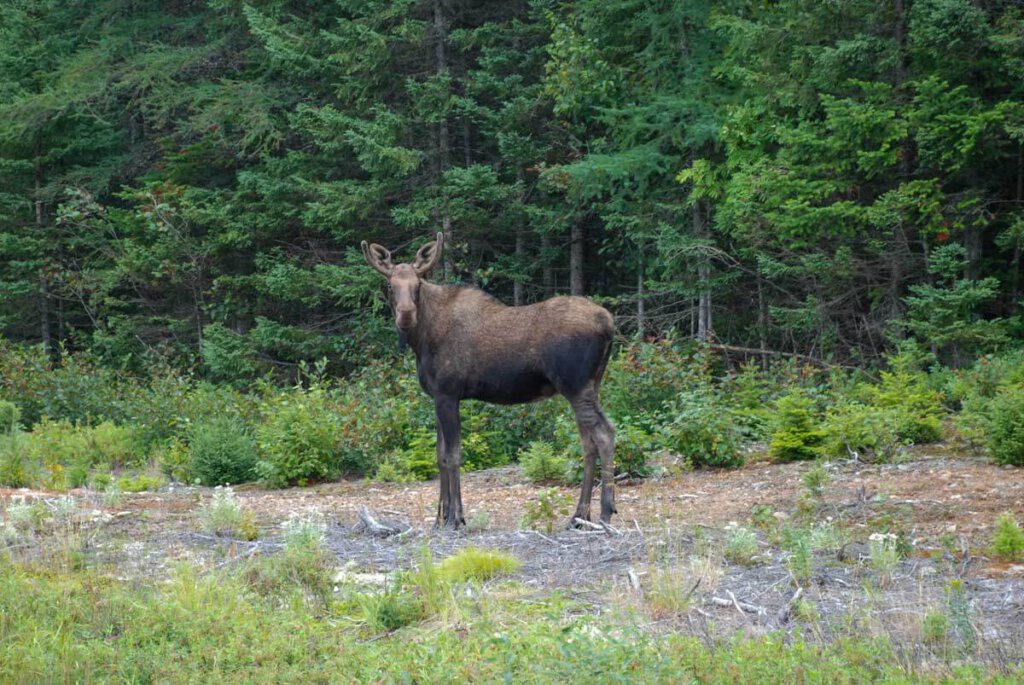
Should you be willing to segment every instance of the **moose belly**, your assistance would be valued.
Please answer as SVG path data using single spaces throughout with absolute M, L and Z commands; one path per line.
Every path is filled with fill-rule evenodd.
M 511 365 L 509 366 L 493 366 L 486 369 L 479 369 L 472 379 L 467 383 L 463 397 L 498 404 L 517 404 L 530 402 L 552 396 L 557 391 L 549 379 L 541 372 Z

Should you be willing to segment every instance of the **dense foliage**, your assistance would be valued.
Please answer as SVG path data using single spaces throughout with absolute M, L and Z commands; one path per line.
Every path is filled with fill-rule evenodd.
M 141 371 L 158 364 L 199 370 L 209 380 L 246 383 L 268 372 L 295 379 L 298 362 L 329 358 L 332 374 L 357 369 L 392 346 L 376 275 L 363 266 L 355 246 L 363 237 L 409 251 L 437 228 L 450 235 L 442 279 L 480 284 L 509 302 L 526 303 L 560 291 L 596 295 L 615 311 L 621 331 L 660 335 L 673 330 L 743 347 L 789 351 L 839 361 L 877 359 L 903 337 L 917 338 L 944 362 L 964 366 L 977 354 L 997 351 L 1018 333 L 1024 224 L 1024 15 L 1017 3 L 940 0 L 888 3 L 729 2 L 637 3 L 632 0 L 517 0 L 499 3 L 434 0 L 300 2 L 289 0 L 76 1 L 22 0 L 0 6 L 0 329 L 11 339 L 43 343 L 52 359 L 66 349 L 87 350 L 105 365 Z M 27 406 L 25 420 L 33 422 L 44 408 Z

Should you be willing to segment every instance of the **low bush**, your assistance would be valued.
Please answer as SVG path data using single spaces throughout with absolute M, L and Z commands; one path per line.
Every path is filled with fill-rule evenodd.
M 989 453 L 998 463 L 1016 466 L 1024 466 L 1024 385 L 1018 386 L 1003 387 L 988 404 L 989 413 L 985 425 L 985 445 Z
M 536 483 L 566 482 L 568 476 L 569 462 L 565 456 L 556 452 L 554 447 L 546 441 L 534 441 L 529 444 L 527 448 L 520 453 L 519 462 L 527 478 Z
M 32 486 L 39 477 L 39 463 L 30 457 L 24 445 L 24 438 L 20 431 L 14 430 L 7 434 L 0 434 L 0 486 L 16 488 Z
M 0 435 L 12 433 L 18 425 L 21 413 L 17 405 L 12 402 L 0 399 Z
M 211 486 L 244 483 L 255 479 L 258 456 L 256 443 L 246 427 L 239 419 L 229 416 L 223 416 L 198 423 L 191 428 L 188 440 L 189 462 L 189 473 L 202 484 Z
M 227 487 L 218 487 L 213 492 L 210 498 L 199 510 L 198 516 L 201 527 L 206 533 L 217 536 L 230 537 L 239 537 L 245 539 L 255 539 L 255 527 L 250 514 L 244 510 L 232 489 Z
M 754 563 L 754 558 L 758 553 L 759 549 L 756 534 L 752 531 L 743 527 L 735 527 L 728 531 L 724 547 L 723 555 L 728 560 L 739 565 L 750 565 Z
M 1008 562 L 1016 562 L 1024 560 L 1024 533 L 1011 512 L 1005 512 L 998 517 L 991 547 L 991 551 L 994 556 Z
M 572 497 L 553 487 L 541 491 L 536 495 L 535 499 L 527 503 L 521 525 L 525 528 L 533 529 L 542 528 L 550 535 L 559 520 L 568 517 L 573 502 Z
M 651 471 L 648 460 L 655 448 L 656 442 L 655 438 L 644 428 L 627 421 L 621 421 L 616 428 L 614 456 L 615 465 L 618 473 L 628 475 L 635 478 L 647 477 Z
M 333 407 L 328 391 L 323 386 L 316 386 L 306 391 L 299 387 L 271 398 L 263 409 L 263 422 L 257 430 L 257 439 L 261 456 L 257 471 L 269 487 L 282 487 L 290 485 L 305 485 L 337 476 L 341 470 L 342 454 L 353 446 L 347 436 L 342 418 Z
M 769 453 L 774 459 L 782 461 L 807 460 L 817 458 L 821 453 L 821 449 L 826 433 L 818 427 L 815 402 L 802 391 L 795 391 L 782 397 L 776 402 L 774 424 L 775 428 L 769 448 Z
M 694 466 L 727 467 L 739 467 L 746 461 L 741 450 L 742 436 L 730 410 L 709 390 L 705 388 L 681 393 L 666 410 L 665 419 L 662 423 L 660 437 L 664 447 L 686 459 Z
M 828 410 L 823 426 L 824 436 L 823 453 L 832 457 L 849 457 L 854 456 L 864 461 L 891 462 L 904 442 L 900 436 L 901 418 L 898 411 L 891 408 L 880 408 L 857 402 L 842 402 Z
M 942 439 L 942 420 L 944 413 L 941 393 L 929 387 L 928 378 L 925 373 L 908 368 L 906 362 L 898 356 L 890 360 L 894 370 L 881 373 L 881 381 L 876 385 L 860 384 L 855 391 L 868 405 L 892 412 L 896 422 L 896 431 L 900 439 L 913 444 L 924 444 L 936 442 Z

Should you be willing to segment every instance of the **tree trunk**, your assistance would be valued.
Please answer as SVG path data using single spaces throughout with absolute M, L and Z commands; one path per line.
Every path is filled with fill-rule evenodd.
M 703 342 L 709 342 L 713 336 L 710 283 L 710 266 L 706 258 L 701 257 L 698 266 L 698 273 L 699 293 L 698 304 L 697 339 Z M 707 218 L 705 214 L 705 209 L 702 202 L 698 199 L 693 206 L 693 231 L 696 238 L 703 240 L 707 239 Z
M 434 0 L 434 8 L 433 25 L 435 33 L 436 74 L 443 75 L 447 72 L 446 46 L 447 36 L 446 24 L 443 9 L 443 0 Z M 450 163 L 450 141 L 448 120 L 446 116 L 439 121 L 437 135 L 438 146 L 437 153 L 437 160 L 438 179 L 442 177 L 449 167 Z M 444 199 L 441 210 L 442 231 L 445 235 L 445 241 L 448 247 L 444 252 L 444 269 L 447 274 L 452 274 L 455 270 L 454 251 L 455 237 L 452 231 L 452 225 L 451 218 L 446 200 Z
M 767 336 L 768 324 L 768 311 L 764 297 L 762 278 L 758 273 L 757 280 L 758 310 L 758 335 L 760 348 L 763 350 L 768 350 Z M 768 357 L 766 353 L 761 355 L 761 365 L 763 370 L 767 370 L 768 364 Z
M 45 354 L 55 366 L 60 361 L 58 348 L 52 334 L 51 307 L 51 298 L 49 278 L 46 271 L 45 255 L 42 255 L 44 262 L 40 271 L 39 295 L 40 332 Z M 41 196 L 42 170 L 41 162 L 37 154 L 34 169 L 34 187 L 35 195 L 34 204 L 36 227 L 41 234 L 44 229 L 44 204 Z
M 583 220 L 581 219 L 573 222 L 571 229 L 570 262 L 570 294 L 576 296 L 585 296 L 584 268 L 585 232 Z
M 524 262 L 526 249 L 525 240 L 525 212 L 519 211 L 515 231 L 515 259 L 517 272 L 521 269 Z M 524 285 L 522 275 L 518 272 L 513 284 L 513 305 L 518 306 L 524 305 Z M 516 171 L 517 182 L 522 189 L 520 199 L 521 205 L 525 205 L 524 173 L 521 167 Z
M 638 339 L 642 340 L 645 332 L 645 303 L 644 280 L 645 276 L 644 269 L 644 244 L 641 239 L 638 246 L 638 264 L 637 287 L 637 335 Z
M 545 298 L 553 296 L 555 291 L 555 276 L 550 257 L 552 249 L 551 238 L 549 234 L 543 233 L 541 236 L 541 249 L 543 256 L 542 283 Z
M 1010 309 L 1013 310 L 1021 295 L 1020 280 L 1021 282 L 1021 236 L 1017 236 L 1014 244 L 1012 276 L 1011 280 L 1012 286 L 1011 290 L 1012 294 Z M 1017 205 L 1019 208 L 1024 201 L 1024 144 L 1019 146 L 1017 160 L 1018 164 L 1017 173 L 1016 198 Z

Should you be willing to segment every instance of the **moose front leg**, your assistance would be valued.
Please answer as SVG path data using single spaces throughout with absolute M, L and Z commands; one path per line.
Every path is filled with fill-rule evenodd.
M 453 528 L 457 528 L 465 523 L 461 498 L 460 474 L 461 458 L 461 433 L 459 401 L 447 398 L 437 398 L 434 403 L 439 436 L 437 452 L 440 482 L 439 510 L 437 525 Z

